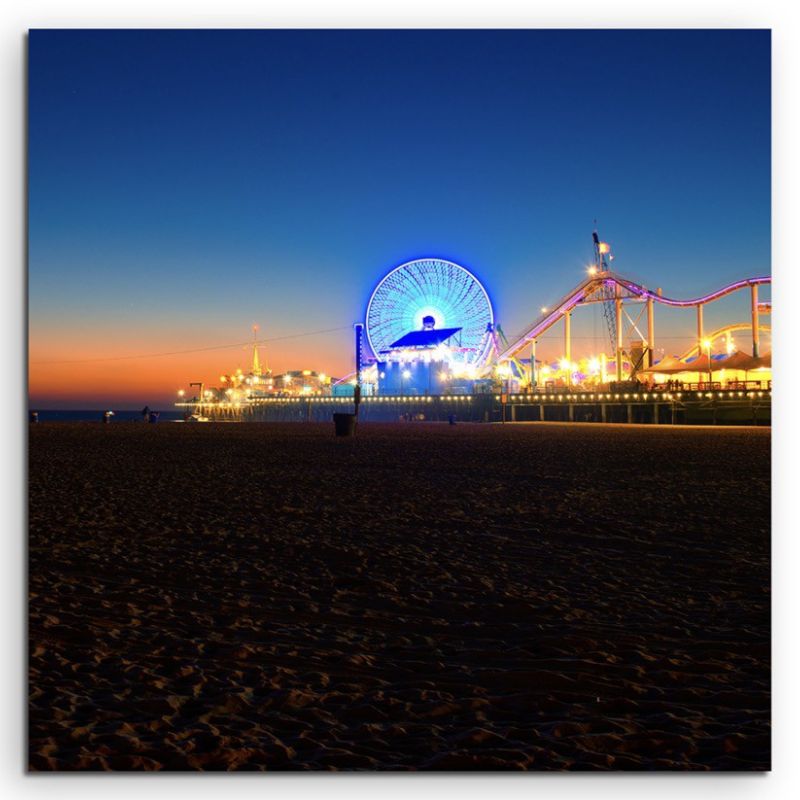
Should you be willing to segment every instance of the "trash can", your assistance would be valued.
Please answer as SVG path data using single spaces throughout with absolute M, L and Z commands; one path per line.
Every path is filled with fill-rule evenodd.
M 39 421 L 39 416 L 38 411 L 31 411 L 30 414 L 30 422 L 33 423 L 38 423 Z
M 454 414 L 450 414 L 449 416 L 448 414 L 448 421 L 449 425 L 455 425 L 456 423 L 456 417 Z
M 356 415 L 352 413 L 333 413 L 333 419 L 335 426 L 335 436 L 352 436 L 355 434 L 356 420 Z

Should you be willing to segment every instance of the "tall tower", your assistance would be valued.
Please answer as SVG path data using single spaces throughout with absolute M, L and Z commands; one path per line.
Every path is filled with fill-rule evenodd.
M 258 325 L 253 325 L 253 336 L 254 334 L 252 364 L 251 371 L 253 375 L 260 376 L 262 373 L 258 351 L 257 335 L 258 329 Z M 267 369 L 265 364 L 264 372 L 270 371 Z

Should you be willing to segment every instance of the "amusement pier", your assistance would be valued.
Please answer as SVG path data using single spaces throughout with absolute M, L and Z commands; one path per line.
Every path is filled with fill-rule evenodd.
M 642 285 L 611 269 L 611 246 L 593 233 L 594 259 L 583 281 L 550 307 L 542 307 L 537 318 L 512 340 L 506 338 L 485 288 L 468 268 L 440 258 L 421 258 L 396 266 L 381 279 L 368 301 L 363 320 L 354 325 L 354 371 L 339 378 L 308 369 L 274 375 L 259 352 L 258 328 L 254 327 L 251 368 L 221 375 L 217 387 L 194 381 L 178 391 L 177 404 L 187 421 L 329 421 L 332 414 L 354 414 L 362 421 L 575 422 L 669 424 L 771 424 L 772 350 L 761 345 L 770 339 L 771 301 L 760 301 L 758 288 L 772 284 L 769 276 L 743 278 L 706 295 L 690 299 L 674 299 Z M 656 348 L 656 306 L 695 310 L 697 331 L 688 348 L 672 355 Z M 599 355 L 583 356 L 573 354 L 572 315 L 582 307 L 595 305 L 602 309 L 607 345 Z M 749 294 L 749 319 L 738 319 L 709 331 L 704 323 L 704 309 L 737 291 Z M 563 333 L 561 356 L 553 361 L 537 358 L 537 342 L 558 325 Z M 749 338 L 746 350 L 739 349 L 733 339 L 743 333 Z

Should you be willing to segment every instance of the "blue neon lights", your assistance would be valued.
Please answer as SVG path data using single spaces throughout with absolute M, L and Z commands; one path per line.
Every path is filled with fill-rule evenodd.
M 465 350 L 459 357 L 467 363 L 479 364 L 486 354 L 480 350 L 488 324 L 494 324 L 493 308 L 488 293 L 477 278 L 467 269 L 453 262 L 437 258 L 424 258 L 407 262 L 391 270 L 379 283 L 369 299 L 366 314 L 366 330 L 368 343 L 376 356 L 405 334 L 423 327 L 423 316 L 434 316 L 436 328 L 459 327 L 458 344 Z

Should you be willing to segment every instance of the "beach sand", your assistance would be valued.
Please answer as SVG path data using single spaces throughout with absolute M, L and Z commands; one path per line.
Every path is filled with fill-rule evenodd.
M 30 661 L 29 744 L 32 770 L 277 770 L 294 769 L 766 770 L 770 763 L 770 452 L 770 430 L 543 424 L 496 425 L 364 424 L 354 439 L 335 439 L 332 424 L 54 424 L 30 426 Z

